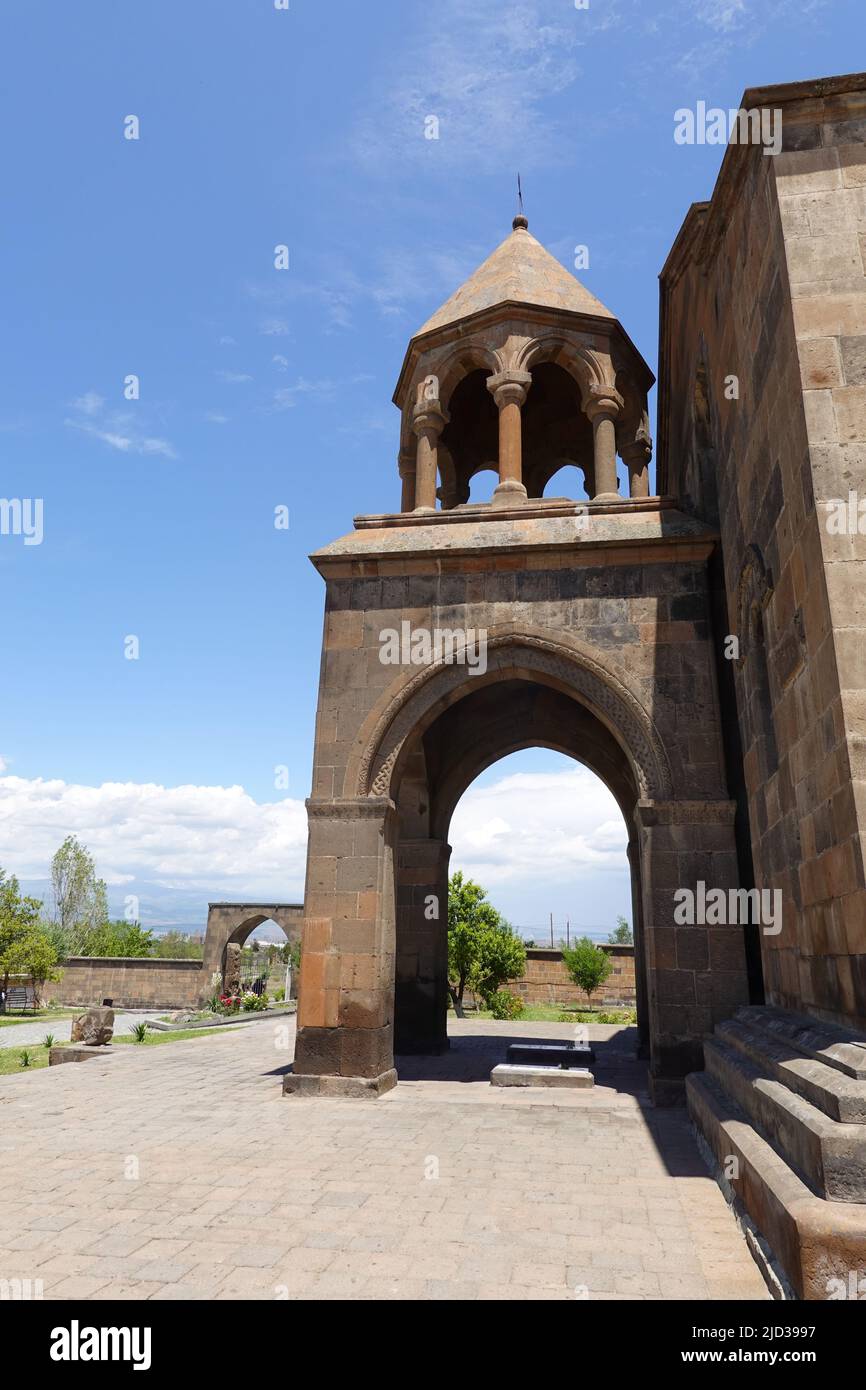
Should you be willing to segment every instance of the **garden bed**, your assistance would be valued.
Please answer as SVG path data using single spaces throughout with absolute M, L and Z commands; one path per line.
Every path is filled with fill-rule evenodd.
M 173 1032 L 215 1029 L 236 1024 L 293 1016 L 296 1012 L 296 1002 L 291 1005 L 246 1012 L 242 1011 L 224 1016 L 212 1015 L 196 1020 L 183 1022 L 171 1022 L 164 1019 L 146 1019 L 148 1028 L 160 1032 Z

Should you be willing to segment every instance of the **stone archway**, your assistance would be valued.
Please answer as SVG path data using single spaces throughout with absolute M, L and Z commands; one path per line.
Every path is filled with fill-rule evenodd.
M 340 798 L 309 801 L 308 909 L 296 1074 L 286 1088 L 334 1091 L 377 1092 L 394 1083 L 393 1052 L 435 1052 L 447 1046 L 446 924 L 450 818 L 458 798 L 484 767 L 517 748 L 540 745 L 567 753 L 595 771 L 615 795 L 629 829 L 641 1035 L 649 1052 L 655 1095 L 665 1099 L 668 1082 L 678 1094 L 684 1074 L 700 1063 L 701 1040 L 714 1008 L 731 1007 L 729 998 L 715 998 L 707 928 L 698 924 L 677 935 L 673 917 L 674 888 L 709 875 L 712 883 L 736 885 L 732 809 L 719 780 L 702 800 L 694 797 L 691 769 L 678 756 L 677 741 L 663 737 L 642 694 L 622 668 L 574 636 L 511 623 L 489 630 L 483 674 L 453 659 L 401 674 L 372 707 L 346 757 Z M 730 936 L 714 950 L 727 949 L 730 972 L 719 973 L 720 996 L 732 988 L 745 997 L 737 943 Z
M 519 748 L 541 746 L 561 751 L 593 770 L 615 795 L 629 832 L 628 858 L 631 870 L 639 1024 L 642 1045 L 650 1052 L 652 1036 L 661 1037 L 661 1027 L 652 1021 L 641 870 L 642 813 L 645 808 L 670 804 L 674 779 L 663 741 L 626 680 L 577 640 L 507 624 L 490 632 L 487 641 L 487 667 L 483 675 L 469 675 L 464 667 L 445 661 L 405 681 L 364 728 L 368 743 L 358 760 L 350 760 L 346 787 L 373 797 L 387 797 L 394 807 L 394 1049 L 396 1053 L 434 1053 L 447 1047 L 447 892 L 449 860 L 448 827 L 458 800 L 484 768 Z
M 203 991 L 210 994 L 210 983 L 214 974 L 224 975 L 227 946 L 232 943 L 242 946 L 255 929 L 270 919 L 282 928 L 288 941 L 294 943 L 300 939 L 304 904 L 216 902 L 209 904 L 203 955 Z

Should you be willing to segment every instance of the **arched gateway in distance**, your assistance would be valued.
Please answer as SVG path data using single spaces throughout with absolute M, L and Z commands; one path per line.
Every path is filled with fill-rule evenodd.
M 484 768 L 511 751 L 537 745 L 568 753 L 595 771 L 615 794 L 629 828 L 640 1026 L 657 1100 L 681 1092 L 685 1073 L 700 1067 L 702 1037 L 750 997 L 743 928 L 675 927 L 673 889 L 702 880 L 724 890 L 740 883 L 711 642 L 707 566 L 717 538 L 712 528 L 650 492 L 647 394 L 654 377 L 616 318 L 543 248 L 518 216 L 507 239 L 411 340 L 394 398 L 401 412 L 402 512 L 356 518 L 355 531 L 311 557 L 327 583 L 326 617 L 309 828 L 299 1029 L 294 1070 L 284 1083 L 292 1093 L 378 1094 L 395 1084 L 394 1053 L 437 1051 L 446 1046 L 449 819 L 463 791 Z M 589 503 L 556 497 L 554 475 L 569 464 L 582 471 Z M 472 504 L 472 480 L 492 467 L 500 480 L 490 503 Z M 625 465 L 628 496 L 618 491 L 617 454 Z

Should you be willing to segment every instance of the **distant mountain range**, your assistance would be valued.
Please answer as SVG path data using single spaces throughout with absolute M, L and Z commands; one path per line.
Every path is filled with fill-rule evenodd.
M 208 898 L 200 890 L 169 887 L 154 881 L 136 880 L 116 889 L 109 886 L 109 911 L 112 918 L 124 917 L 125 898 L 133 893 L 139 900 L 140 921 L 156 934 L 177 930 L 190 935 L 204 935 L 207 921 Z M 550 946 L 550 925 L 536 926 L 519 925 L 514 928 L 524 940 L 533 939 L 538 947 Z M 20 879 L 21 892 L 44 899 L 47 908 L 51 899 L 49 879 Z M 584 935 L 595 941 L 607 942 L 610 927 L 585 927 L 571 923 L 570 934 L 572 942 Z M 263 925 L 259 932 L 260 939 L 271 939 L 282 943 L 284 936 L 278 927 L 271 932 Z M 565 928 L 555 924 L 554 931 L 555 945 L 565 936 Z M 262 900 L 264 895 L 253 892 L 249 896 L 250 901 Z M 299 901 L 300 897 L 289 894 L 287 900 Z M 211 900 L 216 901 L 221 897 L 218 889 Z
M 123 918 L 126 896 L 134 894 L 139 900 L 139 914 L 142 925 L 158 933 L 171 930 L 178 930 L 188 934 L 204 934 L 207 920 L 208 898 L 198 889 L 169 888 L 159 882 L 136 880 L 116 888 L 109 886 L 108 892 L 110 917 Z M 22 893 L 42 898 L 48 908 L 51 902 L 51 890 L 50 879 L 20 879 Z

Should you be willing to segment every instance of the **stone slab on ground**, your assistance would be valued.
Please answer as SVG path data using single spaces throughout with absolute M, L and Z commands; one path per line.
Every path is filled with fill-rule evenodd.
M 55 1066 L 63 1064 L 84 1062 L 96 1058 L 117 1055 L 117 1050 L 109 1044 L 97 1045 L 76 1042 L 52 1046 L 49 1050 L 49 1066 Z
M 537 1065 L 506 1062 L 493 1067 L 490 1077 L 491 1085 L 500 1087 L 509 1086 L 528 1086 L 570 1089 L 590 1088 L 594 1086 L 594 1078 L 588 1068 L 575 1066 L 561 1067 L 553 1065 Z

